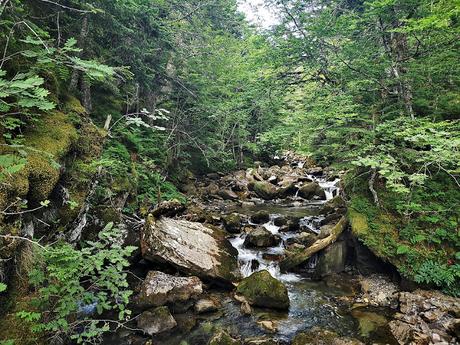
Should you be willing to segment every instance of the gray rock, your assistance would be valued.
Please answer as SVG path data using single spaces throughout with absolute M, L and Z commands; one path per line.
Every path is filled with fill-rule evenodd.
M 339 241 L 332 244 L 327 247 L 319 254 L 319 258 L 318 263 L 315 269 L 315 274 L 318 276 L 323 277 L 331 274 L 343 272 L 345 270 L 345 266 L 347 254 L 347 246 L 345 241 Z
M 152 310 L 143 312 L 138 318 L 137 321 L 137 325 L 139 329 L 143 330 L 143 332 L 151 336 L 165 332 L 174 328 L 177 324 L 173 317 L 170 313 L 167 307 L 158 307 Z
M 385 276 L 375 274 L 368 277 L 363 278 L 360 282 L 361 288 L 363 295 L 364 299 L 368 300 L 370 305 L 377 307 L 389 307 L 396 308 L 398 304 L 398 296 L 399 288 Z
M 238 200 L 239 198 L 237 194 L 231 190 L 228 189 L 218 190 L 218 195 L 222 197 L 225 200 Z
M 242 220 L 240 215 L 237 213 L 233 213 L 222 217 L 225 229 L 226 230 L 231 233 L 240 233 L 241 231 Z
M 426 344 L 430 343 L 441 344 L 457 344 L 459 340 L 459 333 L 460 299 L 450 296 L 445 295 L 438 291 L 417 290 L 412 292 L 399 292 L 400 313 L 395 314 L 395 320 L 391 321 L 389 325 L 392 333 L 400 344 Z
M 277 189 L 272 183 L 265 181 L 257 181 L 259 182 L 255 182 L 253 188 L 255 193 L 261 198 L 267 200 L 272 200 L 276 198 L 278 194 L 278 190 Z
M 227 332 L 223 330 L 218 330 L 213 336 L 208 343 L 208 345 L 242 345 L 242 341 L 232 338 Z
M 205 279 L 210 279 L 220 283 L 228 285 L 241 277 L 237 262 L 237 252 L 225 237 L 225 233 L 218 229 L 212 229 L 202 224 L 180 220 L 165 218 L 155 219 L 149 215 L 141 235 L 141 251 L 144 258 L 157 263 L 166 263 L 176 267 L 179 271 Z
M 173 276 L 157 271 L 150 271 L 141 286 L 140 292 L 136 299 L 138 305 L 142 308 L 148 308 L 165 305 L 165 304 L 170 303 L 184 302 L 195 298 L 200 295 L 203 291 L 202 283 L 198 277 L 179 277 Z
M 303 198 L 306 199 L 310 200 L 316 197 L 317 198 L 322 200 L 326 200 L 326 195 L 324 190 L 320 187 L 318 183 L 315 182 L 311 182 L 304 185 L 299 188 L 299 192 L 298 195 Z
M 174 200 L 164 201 L 159 204 L 152 212 L 153 217 L 158 217 L 163 216 L 172 217 L 178 214 L 183 212 L 186 209 L 184 204 L 183 204 L 179 201 L 175 199 Z
M 270 231 L 263 227 L 258 227 L 250 232 L 246 237 L 244 244 L 247 247 L 270 247 L 275 246 L 279 244 L 281 240 L 278 236 L 273 235 Z

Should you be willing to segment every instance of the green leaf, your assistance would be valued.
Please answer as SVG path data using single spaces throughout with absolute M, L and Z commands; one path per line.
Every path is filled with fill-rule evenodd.
M 397 254 L 400 255 L 407 254 L 410 250 L 411 249 L 407 246 L 405 245 L 401 245 L 397 247 Z
M 0 293 L 4 292 L 5 290 L 6 292 L 7 286 L 7 285 L 3 283 L 0 283 Z

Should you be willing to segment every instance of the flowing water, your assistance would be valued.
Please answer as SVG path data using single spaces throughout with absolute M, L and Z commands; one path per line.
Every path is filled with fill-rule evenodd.
M 282 241 L 278 246 L 269 248 L 247 248 L 243 245 L 247 234 L 242 234 L 230 239 L 231 244 L 238 250 L 238 258 L 243 276 L 247 277 L 256 271 L 267 270 L 287 286 L 291 304 L 288 314 L 264 310 L 258 310 L 250 317 L 240 315 L 239 310 L 233 310 L 234 306 L 229 302 L 220 323 L 235 330 L 237 334 L 245 336 L 256 336 L 264 333 L 256 325 L 256 320 L 275 320 L 278 328 L 275 338 L 288 342 L 299 332 L 308 330 L 316 326 L 336 331 L 340 336 L 349 336 L 358 338 L 367 343 L 394 343 L 388 335 L 388 331 L 386 323 L 373 324 L 372 321 L 359 319 L 356 315 L 366 315 L 370 320 L 370 315 L 375 315 L 373 311 L 354 315 L 340 302 L 341 298 L 354 295 L 352 276 L 346 275 L 341 275 L 338 280 L 313 281 L 307 275 L 292 273 L 282 273 L 276 258 L 284 253 L 284 244 L 288 239 L 298 236 L 299 232 L 279 232 L 280 227 L 274 224 L 275 218 L 281 216 L 291 216 L 300 218 L 300 226 L 306 231 L 310 231 L 318 234 L 324 217 L 318 213 L 322 205 L 339 193 L 338 180 L 328 181 L 309 176 L 318 183 L 326 191 L 326 200 L 322 201 L 299 202 L 287 205 L 263 203 L 235 208 L 230 210 L 243 214 L 249 215 L 262 210 L 270 213 L 270 221 L 262 225 L 273 234 L 281 237 Z M 314 254 L 305 267 L 313 271 L 318 261 L 318 256 Z M 379 310 L 376 314 L 385 320 L 383 314 L 387 311 Z M 363 330 L 363 323 L 368 327 Z
M 261 210 L 270 213 L 270 220 L 262 225 L 273 234 L 281 237 L 282 241 L 278 246 L 270 248 L 247 248 L 243 245 L 247 234 L 241 234 L 229 239 L 231 243 L 238 251 L 238 259 L 242 274 L 246 277 L 259 270 L 267 270 L 287 286 L 290 302 L 289 312 L 283 312 L 254 308 L 252 314 L 248 316 L 241 313 L 239 304 L 226 292 L 213 291 L 222 300 L 222 308 L 219 312 L 208 315 L 200 315 L 197 324 L 189 330 L 166 335 L 155 339 L 155 344 L 168 345 L 206 345 L 217 327 L 223 327 L 231 333 L 244 339 L 251 337 L 267 335 L 279 340 L 281 344 L 289 344 L 297 333 L 317 327 L 335 331 L 339 336 L 348 336 L 359 339 L 367 344 L 396 344 L 389 334 L 387 323 L 387 310 L 350 310 L 349 302 L 355 294 L 356 278 L 350 274 L 342 274 L 318 281 L 312 280 L 307 274 L 281 273 L 278 260 L 285 250 L 284 244 L 288 239 L 298 236 L 299 232 L 279 232 L 280 228 L 273 222 L 279 216 L 300 218 L 300 225 L 307 231 L 318 233 L 323 219 L 319 212 L 323 204 L 339 193 L 338 181 L 327 181 L 311 177 L 326 191 L 327 201 L 316 200 L 309 202 L 299 199 L 287 204 L 261 201 L 243 206 L 229 206 L 226 212 L 236 212 L 249 216 Z M 259 326 L 256 322 L 267 320 L 275 322 L 278 330 L 271 334 Z M 305 267 L 314 271 L 319 257 L 315 254 Z

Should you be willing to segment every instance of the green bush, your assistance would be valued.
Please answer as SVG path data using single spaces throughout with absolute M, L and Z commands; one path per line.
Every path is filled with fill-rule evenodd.
M 63 338 L 68 337 L 78 343 L 89 343 L 100 338 L 103 334 L 111 329 L 121 327 L 129 318 L 131 312 L 127 308 L 128 300 L 132 292 L 128 288 L 126 268 L 129 264 L 127 258 L 134 251 L 134 247 L 122 247 L 122 232 L 110 222 L 99 234 L 98 242 L 88 241 L 81 250 L 77 250 L 67 243 L 60 243 L 48 246 L 37 254 L 38 259 L 36 266 L 30 273 L 30 282 L 37 292 L 30 309 L 18 312 L 16 316 L 31 323 L 32 331 L 42 336 L 50 336 L 56 338 Z M 117 313 L 115 318 L 106 317 L 102 320 L 96 317 L 105 313 L 110 315 Z

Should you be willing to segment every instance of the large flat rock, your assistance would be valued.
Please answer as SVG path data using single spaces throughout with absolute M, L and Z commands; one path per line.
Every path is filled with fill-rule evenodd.
M 199 223 L 162 217 L 158 219 L 149 216 L 141 235 L 141 248 L 143 257 L 148 260 L 159 263 L 165 263 L 173 266 L 183 273 L 197 276 L 203 279 L 225 284 L 239 280 L 240 276 L 237 260 L 237 252 L 225 237 L 225 233 L 217 229 L 212 229 Z

